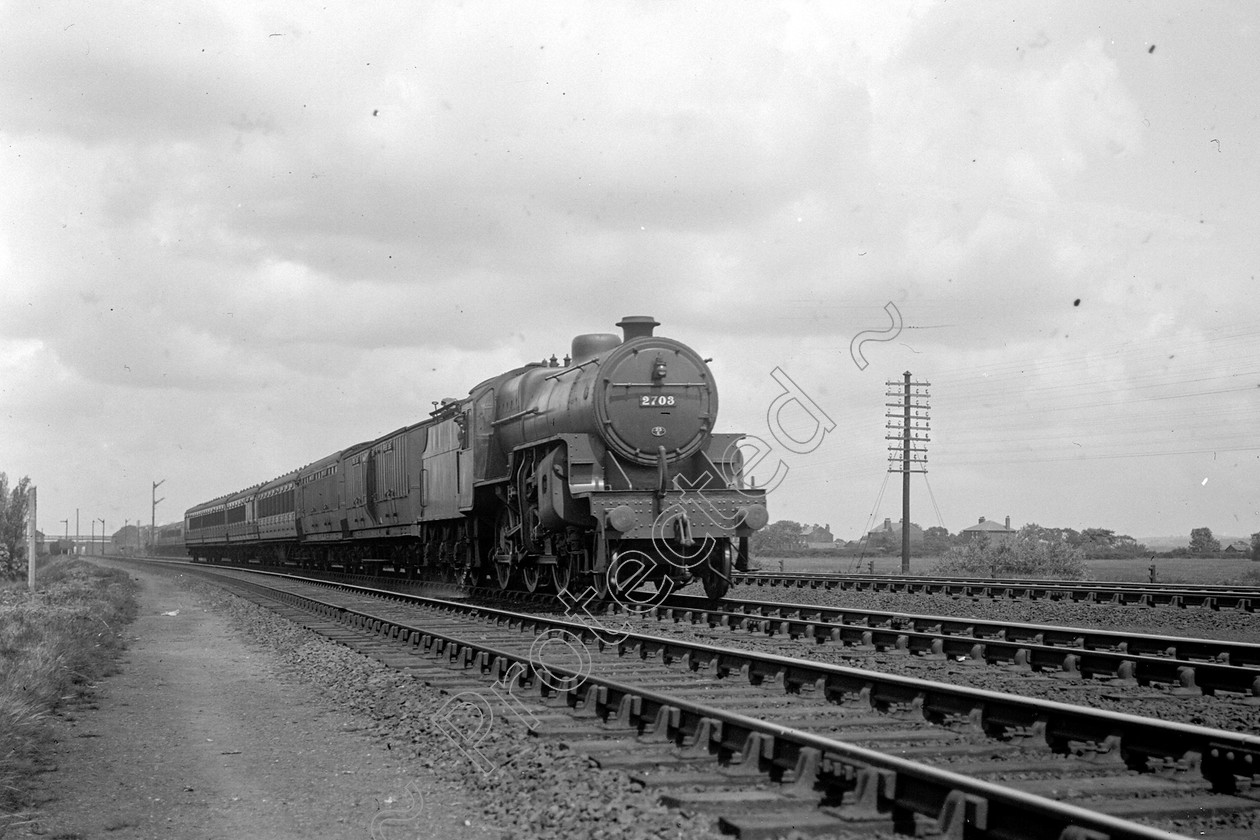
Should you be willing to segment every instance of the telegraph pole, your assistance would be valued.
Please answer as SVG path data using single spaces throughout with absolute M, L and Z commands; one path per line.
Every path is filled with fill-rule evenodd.
M 151 529 L 148 538 L 148 542 L 146 548 L 151 545 L 153 537 L 155 533 L 155 516 L 156 506 L 159 502 L 164 501 L 164 496 L 161 500 L 156 498 L 156 489 L 164 483 L 165 479 L 152 483 L 152 493 L 151 522 Z
M 908 574 L 910 570 L 910 473 L 915 472 L 926 473 L 926 444 L 929 439 L 929 430 L 927 382 L 911 382 L 911 372 L 905 371 L 902 382 L 888 381 L 888 398 L 900 398 L 900 402 L 887 402 L 886 440 L 896 442 L 889 444 L 889 472 L 902 472 L 902 536 L 901 573 Z
M 29 487 L 27 518 L 28 530 L 28 589 L 33 592 L 35 587 L 36 555 L 37 505 L 37 489 L 34 485 Z

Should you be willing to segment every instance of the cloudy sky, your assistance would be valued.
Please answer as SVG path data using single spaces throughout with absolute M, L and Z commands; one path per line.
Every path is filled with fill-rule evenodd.
M 178 519 L 185 508 L 422 418 L 437 400 L 522 362 L 565 353 L 574 334 L 613 330 L 621 315 L 649 314 L 712 361 L 722 397 L 719 427 L 773 440 L 766 411 L 781 393 L 778 368 L 835 423 L 813 452 L 774 452 L 760 472 L 782 461 L 791 471 L 771 496 L 771 518 L 827 523 L 843 538 L 901 511 L 898 478 L 886 484 L 885 382 L 908 370 L 931 387 L 929 474 L 913 478 L 914 521 L 958 531 L 983 516 L 1067 527 L 1105 527 L 1136 536 L 1260 531 L 1260 196 L 1260 33 L 1252 7 L 1235 3 L 514 3 L 3 3 L 0 51 L 0 469 L 40 486 L 40 527 L 51 534 L 104 517 L 110 529 L 149 515 L 151 481 L 163 479 L 158 521 Z M 803 440 L 815 422 L 793 404 L 776 419 Z

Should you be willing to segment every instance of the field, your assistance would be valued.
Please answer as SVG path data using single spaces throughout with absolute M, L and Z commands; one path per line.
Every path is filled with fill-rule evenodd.
M 1156 566 L 1157 581 L 1165 583 L 1236 584 L 1260 586 L 1260 564 L 1244 558 L 1228 559 L 1158 558 L 1153 561 L 1148 558 L 1139 557 L 1120 559 L 1101 559 L 1087 561 L 1090 580 L 1149 581 L 1151 564 Z M 756 557 L 753 564 L 765 571 L 783 571 L 787 573 L 870 573 L 872 569 L 874 574 L 901 574 L 900 556 L 885 556 L 860 558 L 844 557 Z M 939 558 L 933 557 L 910 557 L 910 574 L 927 575 Z

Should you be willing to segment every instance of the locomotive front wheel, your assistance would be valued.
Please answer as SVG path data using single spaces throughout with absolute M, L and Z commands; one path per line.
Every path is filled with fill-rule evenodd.
M 595 571 L 592 575 L 592 586 L 599 601 L 606 601 L 618 598 L 627 591 L 626 584 L 619 579 L 622 572 L 624 553 L 619 551 L 614 551 L 604 572 Z
M 556 562 L 551 568 L 550 574 L 552 583 L 557 593 L 568 590 L 572 577 L 572 561 L 569 555 L 561 555 Z
M 501 562 L 496 557 L 495 566 L 499 587 L 504 590 L 509 589 L 512 580 L 513 566 L 518 562 L 521 555 L 519 551 L 515 537 L 520 530 L 512 524 L 512 516 L 507 508 L 502 508 L 499 513 L 496 528 L 496 554 L 508 558 L 512 558 L 512 562 Z
M 610 592 L 610 588 L 608 578 L 608 572 L 601 572 L 597 571 L 592 573 L 591 578 L 591 588 L 594 590 L 596 602 L 600 602 L 608 600 Z

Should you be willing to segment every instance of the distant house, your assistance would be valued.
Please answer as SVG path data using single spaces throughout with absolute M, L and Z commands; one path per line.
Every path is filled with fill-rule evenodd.
M 872 544 L 894 543 L 899 545 L 902 537 L 902 520 L 894 523 L 887 517 L 882 525 L 869 532 L 867 536 L 867 543 Z M 921 527 L 911 522 L 909 526 L 911 545 L 921 545 L 924 540 L 924 533 Z
M 830 530 L 829 524 L 822 526 L 815 524 L 801 527 L 801 536 L 805 543 L 807 548 L 813 550 L 836 548 L 834 536 Z
M 982 515 L 977 524 L 960 530 L 960 536 L 966 540 L 975 540 L 984 538 L 995 539 L 1006 539 L 1017 533 L 1010 526 L 1010 516 L 1006 517 L 1004 525 L 994 521 L 988 521 Z
M 1224 548 L 1224 552 L 1229 553 L 1250 553 L 1251 547 L 1249 543 L 1245 540 L 1236 540 Z

